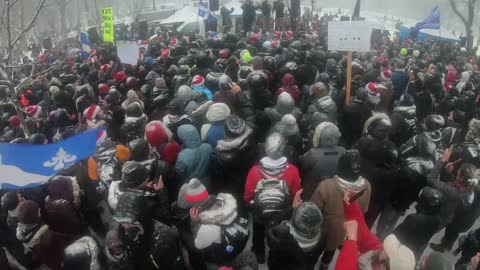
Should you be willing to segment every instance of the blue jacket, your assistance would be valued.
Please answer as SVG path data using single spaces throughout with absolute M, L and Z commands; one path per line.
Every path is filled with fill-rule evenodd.
M 208 172 L 210 160 L 210 156 L 212 151 L 212 146 L 206 143 L 201 143 L 200 135 L 197 130 L 193 125 L 188 124 L 180 126 L 177 132 L 179 137 L 182 142 L 182 149 L 179 154 L 175 166 L 175 173 L 181 182 L 177 184 L 187 183 L 191 178 L 197 178 L 205 184 L 208 178 Z
M 207 132 L 205 139 L 205 142 L 209 143 L 214 149 L 216 146 L 218 141 L 224 139 L 224 121 L 219 121 L 212 123 L 211 126 Z
M 208 100 L 212 100 L 213 99 L 213 95 L 211 91 L 205 87 L 203 86 L 197 86 L 192 88 L 193 91 L 201 91 L 205 93 L 208 99 Z

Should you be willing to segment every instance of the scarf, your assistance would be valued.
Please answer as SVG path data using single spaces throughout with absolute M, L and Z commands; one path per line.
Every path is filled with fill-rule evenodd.
M 16 235 L 17 239 L 22 242 L 26 242 L 30 240 L 35 234 L 40 226 L 40 224 L 26 224 L 19 222 L 17 226 Z
M 350 182 L 343 179 L 337 176 L 334 178 L 338 186 L 344 191 L 351 190 L 355 191 L 359 191 L 363 188 L 365 184 L 365 180 L 363 177 L 359 176 L 358 179 L 353 182 Z
M 260 165 L 263 172 L 269 176 L 277 176 L 283 173 L 286 168 L 287 164 L 287 159 L 286 157 L 282 157 L 278 159 L 275 160 L 267 156 L 267 157 L 262 158 L 260 161 Z

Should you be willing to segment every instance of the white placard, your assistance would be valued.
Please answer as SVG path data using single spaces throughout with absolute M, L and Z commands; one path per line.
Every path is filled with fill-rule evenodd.
M 370 51 L 371 47 L 371 36 L 372 28 L 369 22 L 363 21 L 330 21 L 328 24 L 328 50 L 341 51 L 358 51 L 363 52 Z
M 138 63 L 139 51 L 139 46 L 136 41 L 117 41 L 116 43 L 117 49 L 117 53 L 122 63 L 127 64 L 135 65 Z

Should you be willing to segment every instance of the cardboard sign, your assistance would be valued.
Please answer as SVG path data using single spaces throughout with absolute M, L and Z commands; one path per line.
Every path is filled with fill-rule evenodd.
M 136 41 L 117 41 L 117 53 L 122 63 L 127 64 L 135 65 L 138 63 L 139 53 L 139 46 Z
M 332 21 L 328 23 L 328 50 L 337 51 L 352 51 L 365 52 L 370 51 L 371 47 L 371 36 L 372 30 L 371 26 L 368 22 L 362 21 Z
M 103 28 L 103 39 L 105 42 L 109 42 L 114 43 L 114 30 L 113 15 L 113 11 L 111 7 L 109 8 L 102 8 Z

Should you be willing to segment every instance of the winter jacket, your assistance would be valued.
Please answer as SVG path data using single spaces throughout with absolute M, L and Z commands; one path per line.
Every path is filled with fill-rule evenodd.
M 289 74 L 285 74 L 282 79 L 282 87 L 277 90 L 276 93 L 276 97 L 277 99 L 279 95 L 284 92 L 288 93 L 291 95 L 297 105 L 300 101 L 301 95 L 302 94 L 300 90 L 296 84 L 295 78 L 293 75 Z
M 387 139 L 382 141 L 376 139 L 367 134 L 366 134 L 357 141 L 355 148 L 359 151 L 361 158 L 362 175 L 368 180 L 372 186 L 372 201 L 381 205 L 390 198 L 394 180 L 394 174 L 397 170 L 397 162 L 398 154 L 394 144 Z
M 343 112 L 340 117 L 339 122 L 339 127 L 341 131 L 343 140 L 345 140 L 348 146 L 352 145 L 362 136 L 362 132 L 364 125 L 367 120 L 372 114 L 371 110 L 370 105 L 364 102 L 354 99 L 350 104 L 344 106 Z
M 236 114 L 243 119 L 250 128 L 255 129 L 256 118 L 256 114 L 255 110 L 254 101 L 251 91 L 241 91 L 236 94 L 236 96 L 238 103 L 238 109 Z
M 213 99 L 213 95 L 211 91 L 205 87 L 203 86 L 197 86 L 192 88 L 193 91 L 201 92 L 205 93 L 206 97 L 207 95 L 208 100 L 212 100 Z
M 65 200 L 53 200 L 55 201 L 46 200 L 45 205 L 45 212 L 47 224 L 49 225 L 49 229 L 61 233 L 72 235 L 77 235 L 81 233 L 84 228 L 77 210 L 73 208 L 71 204 Z
M 393 70 L 392 73 L 392 81 L 394 94 L 395 100 L 398 100 L 403 93 L 405 92 L 407 84 L 408 84 L 408 77 L 406 72 L 398 70 Z
M 153 231 L 150 243 L 149 252 L 144 269 L 152 270 L 163 269 L 177 269 L 179 270 L 186 269 L 181 250 L 178 233 L 176 229 L 168 226 L 160 222 L 155 221 L 153 227 Z
M 316 204 L 323 213 L 324 222 L 328 231 L 326 242 L 326 250 L 333 251 L 339 247 L 345 237 L 345 231 L 343 225 L 345 221 L 343 198 L 344 198 L 344 191 L 338 183 L 338 175 L 333 178 L 327 179 L 320 183 L 310 199 L 310 201 Z M 357 201 L 361 208 L 363 213 L 367 212 L 369 205 L 371 190 L 370 184 L 366 179 L 364 182 L 363 187 L 359 189 L 365 189 L 365 192 Z
M 245 185 L 245 191 L 243 199 L 248 206 L 252 200 L 253 200 L 257 183 L 264 178 L 260 173 L 260 165 L 254 165 L 250 170 L 247 177 Z M 293 198 L 297 192 L 300 188 L 300 178 L 298 170 L 294 165 L 288 163 L 282 174 L 281 178 L 278 180 L 284 180 L 288 185 L 291 197 Z M 275 178 L 274 176 L 270 178 Z
M 62 259 L 64 251 L 67 246 L 73 242 L 73 238 L 71 235 L 59 233 L 49 229 L 48 225 L 42 225 L 37 231 L 30 241 L 24 244 L 26 250 L 31 252 L 32 259 L 33 265 L 32 269 L 41 265 L 46 265 L 52 270 L 62 270 Z
M 138 138 L 143 138 L 144 134 L 147 118 L 144 114 L 140 117 L 129 117 L 127 116 L 123 125 L 121 126 L 120 130 L 123 136 L 123 142 L 128 142 Z
M 226 138 L 219 140 L 212 154 L 212 162 L 211 166 L 212 170 L 212 181 L 213 186 L 220 191 L 232 194 L 240 202 L 244 193 L 243 191 L 245 187 L 245 180 L 247 176 L 248 170 L 252 165 L 253 156 L 252 137 L 253 130 L 248 127 L 247 126 L 245 132 L 241 135 L 235 138 Z
M 312 101 L 310 105 L 308 106 L 306 114 L 307 115 L 311 117 L 315 112 L 321 112 L 327 114 L 329 121 L 335 124 L 337 121 L 337 107 L 335 103 L 331 97 L 329 96 L 322 96 L 324 97 L 319 97 Z
M 439 159 L 434 167 L 427 177 L 426 181 L 428 185 L 442 192 L 445 197 L 445 201 L 442 205 L 440 212 L 440 218 L 442 219 L 443 225 L 442 227 L 450 224 L 453 220 L 456 212 L 465 207 L 471 206 L 472 202 L 469 202 L 469 199 L 472 194 L 466 191 L 462 191 L 462 190 L 456 187 L 451 183 L 442 182 L 438 180 L 439 176 L 445 165 L 443 161 Z
M 415 135 L 417 131 L 416 108 L 413 104 L 413 106 L 400 106 L 396 107 L 390 117 L 392 124 L 392 130 L 389 137 L 396 146 L 399 147 L 410 139 L 414 135 Z
M 218 121 L 211 124 L 206 124 L 202 126 L 201 131 L 201 140 L 211 145 L 213 148 L 216 147 L 218 141 L 223 139 L 224 137 L 224 121 Z
M 417 142 L 419 136 L 426 136 L 436 145 L 437 157 L 438 158 L 440 157 L 442 152 L 458 139 L 458 129 L 450 127 L 445 127 L 447 128 L 442 128 L 437 130 L 425 131 L 423 133 L 416 135 L 412 137 L 400 147 L 399 152 L 400 150 L 400 155 L 404 158 L 409 157 L 416 154 L 415 150 Z
M 183 150 L 180 151 L 175 166 L 175 172 L 178 178 L 178 184 L 186 183 L 193 178 L 197 178 L 203 181 L 208 181 L 208 171 L 212 149 L 211 145 L 205 143 L 201 143 L 200 136 L 194 126 L 190 125 L 183 125 L 178 130 L 178 135 L 183 144 Z
M 301 248 L 291 233 L 289 228 L 284 222 L 267 230 L 266 234 L 267 238 L 267 242 L 269 246 L 268 267 L 270 269 L 293 270 L 307 270 L 305 263 L 307 260 L 305 252 Z
M 400 242 L 406 246 L 414 252 L 416 258 L 420 258 L 431 238 L 431 237 L 442 229 L 442 219 L 437 215 L 426 215 L 422 213 L 416 213 L 410 215 L 406 217 L 404 221 L 396 227 L 393 233 L 397 238 Z
M 383 245 L 381 241 L 371 232 L 367 226 L 360 207 L 357 202 L 354 202 L 349 205 L 344 207 L 345 220 L 356 220 L 358 223 L 357 236 L 357 240 L 346 240 L 343 242 L 343 246 L 339 255 L 335 266 L 335 270 L 358 270 L 358 261 L 359 255 L 362 255 L 370 251 L 374 251 L 382 249 Z
M 338 160 L 346 151 L 343 147 L 335 146 L 325 147 L 313 148 L 311 149 L 299 158 L 299 167 L 302 174 L 302 185 L 303 189 L 302 196 L 303 200 L 309 200 L 311 196 L 316 189 L 318 185 L 322 180 L 333 177 L 336 173 Z
M 237 111 L 237 102 L 236 95 L 230 90 L 221 90 L 216 92 L 215 93 L 213 99 L 216 103 L 225 103 L 230 109 L 232 113 Z

